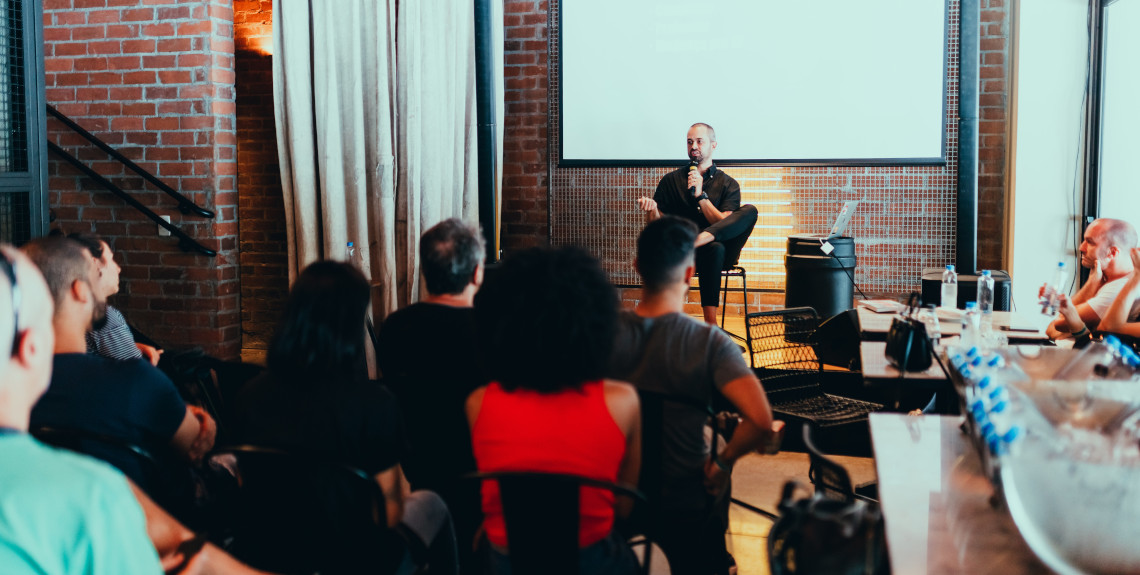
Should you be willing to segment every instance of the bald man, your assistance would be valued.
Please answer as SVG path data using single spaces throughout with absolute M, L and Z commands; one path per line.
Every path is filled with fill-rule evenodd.
M 9 354 L 0 358 L 0 460 L 7 463 L 0 466 L 0 573 L 84 573 L 94 575 L 156 574 L 181 568 L 181 573 L 257 574 L 211 544 L 203 544 L 199 538 L 167 514 L 118 471 L 102 461 L 45 446 L 28 434 L 31 409 L 50 386 L 56 337 L 53 329 L 54 303 L 44 277 L 25 255 L 0 243 L 0 348 Z
M 1131 224 L 1122 220 L 1103 218 L 1094 221 L 1086 228 L 1080 250 L 1081 266 L 1090 269 L 1088 280 L 1072 298 L 1061 296 L 1058 316 L 1047 329 L 1047 334 L 1053 339 L 1082 336 L 1089 331 L 1098 329 L 1101 320 L 1107 316 L 1109 309 L 1127 282 L 1134 269 L 1130 251 L 1137 246 L 1137 232 Z
M 154 547 L 148 538 L 145 516 L 120 472 L 99 461 L 46 447 L 28 435 L 30 410 L 49 386 L 55 340 L 52 327 L 53 304 L 44 278 L 26 257 L 7 246 L 0 246 L 0 348 L 7 354 L 0 360 L 0 461 L 7 462 L 0 466 L 0 573 L 160 573 L 162 569 Z

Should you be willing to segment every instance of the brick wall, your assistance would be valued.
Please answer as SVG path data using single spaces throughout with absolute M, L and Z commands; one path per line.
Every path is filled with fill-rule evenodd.
M 174 200 L 133 175 L 98 150 L 66 132 L 58 121 L 48 120 L 49 138 L 72 152 L 156 212 L 165 215 L 203 245 L 219 252 L 215 258 L 181 251 L 175 239 L 157 236 L 156 224 L 55 157 L 50 160 L 49 203 L 57 218 L 55 225 L 69 231 L 92 231 L 108 238 L 123 269 L 122 291 L 113 301 L 138 328 L 167 347 L 203 346 L 208 352 L 224 358 L 237 357 L 240 347 L 234 72 L 233 18 L 230 0 L 44 0 L 46 92 L 49 103 L 199 205 L 216 212 L 215 220 L 180 214 Z
M 1005 225 L 1006 189 L 1006 143 L 1008 127 L 1006 112 L 1009 92 L 1009 69 L 1007 65 L 1011 53 L 1009 42 L 1010 15 L 1007 4 L 1011 0 L 982 0 L 980 43 L 981 57 L 979 107 L 978 263 L 979 269 L 1008 269 L 1008 263 L 1003 260 L 1003 250 L 1009 236 Z
M 502 230 L 501 243 L 505 253 L 519 249 L 549 242 L 549 157 L 548 134 L 549 118 L 548 29 L 548 0 L 532 0 L 518 1 L 506 0 L 504 8 L 504 66 L 505 101 L 504 158 L 502 193 Z
M 272 2 L 268 0 L 234 2 L 234 9 L 238 143 L 238 200 L 239 204 L 242 350 L 266 350 L 282 311 L 288 291 L 288 277 L 285 216 L 278 160 L 272 88 Z

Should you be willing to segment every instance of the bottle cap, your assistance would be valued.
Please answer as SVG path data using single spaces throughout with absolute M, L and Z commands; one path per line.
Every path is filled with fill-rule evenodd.
M 1064 268 L 1065 266 L 1065 262 L 1061 261 L 1062 262 L 1058 262 L 1058 268 Z
M 995 431 L 994 426 L 990 421 L 984 421 L 980 426 L 979 431 L 981 432 L 982 436 L 988 438 L 992 437 L 997 438 Z
M 950 271 L 954 271 L 955 267 L 953 264 L 947 264 L 946 267 L 946 269 Z
M 1004 365 L 1004 360 L 1001 355 L 994 354 L 987 363 L 988 367 L 999 368 Z
M 992 382 L 989 376 L 983 376 L 979 382 L 978 381 L 978 386 L 983 389 L 988 388 Z
M 982 357 L 979 355 L 973 358 L 970 365 L 973 367 L 980 367 L 982 364 Z
M 975 301 L 969 301 L 967 302 L 966 303 L 966 311 L 975 310 L 977 309 L 977 302 Z
M 347 247 L 353 247 L 354 245 L 354 243 L 350 241 L 350 242 L 347 243 Z
M 1106 335 L 1103 340 L 1106 345 L 1114 347 L 1118 347 L 1120 344 L 1120 340 L 1116 337 L 1112 335 Z
M 1001 439 L 1008 444 L 1013 442 L 1022 436 L 1022 431 L 1020 427 L 1016 426 L 1012 426 Z
M 967 351 L 967 356 L 971 358 L 979 354 L 979 350 L 976 346 L 972 346 L 968 352 Z
M 983 270 L 982 275 L 987 277 L 992 275 L 991 272 L 991 270 Z
M 1008 402 L 1004 400 L 998 400 L 991 409 L 992 412 L 997 413 L 1001 413 L 1005 411 L 1008 407 Z

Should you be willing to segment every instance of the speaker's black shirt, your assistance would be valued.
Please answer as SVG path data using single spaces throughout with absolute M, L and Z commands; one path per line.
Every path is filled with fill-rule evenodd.
M 653 196 L 662 214 L 678 216 L 691 220 L 702 230 L 711 225 L 699 210 L 698 201 L 688 192 L 688 165 L 666 174 L 660 181 Z M 713 164 L 704 175 L 702 188 L 715 208 L 723 212 L 737 210 L 740 206 L 740 187 L 737 181 Z

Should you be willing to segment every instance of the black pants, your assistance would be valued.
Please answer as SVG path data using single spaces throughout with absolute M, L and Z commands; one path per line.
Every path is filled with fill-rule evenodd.
M 714 241 L 696 249 L 696 271 L 698 275 L 701 305 L 705 307 L 719 307 L 721 271 L 732 268 L 738 262 L 739 256 L 755 225 L 758 217 L 757 209 L 751 205 L 743 205 L 727 217 L 703 230 L 713 235 Z
M 709 502 L 709 507 L 697 510 L 671 510 L 662 514 L 653 532 L 655 542 L 666 555 L 671 571 L 674 575 L 721 575 L 726 573 L 728 568 L 726 542 L 725 538 L 728 525 L 728 509 L 730 498 L 726 492 L 719 500 Z

